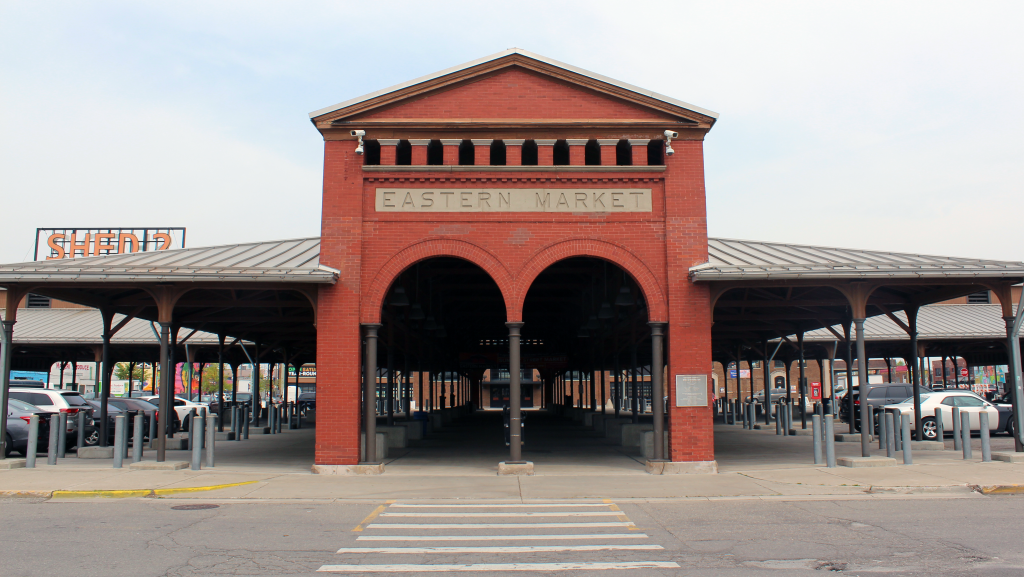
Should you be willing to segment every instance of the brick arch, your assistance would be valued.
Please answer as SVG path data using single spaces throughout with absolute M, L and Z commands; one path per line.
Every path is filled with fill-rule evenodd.
M 477 265 L 486 272 L 497 285 L 501 293 L 508 313 L 514 282 L 511 274 L 502 262 L 491 253 L 472 243 L 453 239 L 424 239 L 408 246 L 390 257 L 375 275 L 361 303 L 360 323 L 379 323 L 384 296 L 395 279 L 404 271 L 417 262 L 436 257 L 449 257 L 462 259 Z
M 592 257 L 605 260 L 625 270 L 634 280 L 643 292 L 648 308 L 649 322 L 668 322 L 668 308 L 664 291 L 656 276 L 641 259 L 628 250 L 616 244 L 606 241 L 587 239 L 572 239 L 546 246 L 527 261 L 517 274 L 513 304 L 509 313 L 509 321 L 521 321 L 524 302 L 529 289 L 537 277 L 550 266 L 562 260 L 575 257 Z

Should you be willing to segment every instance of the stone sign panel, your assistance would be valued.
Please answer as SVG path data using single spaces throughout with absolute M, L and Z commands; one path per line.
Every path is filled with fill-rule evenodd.
M 416 189 L 376 188 L 376 212 L 541 212 L 588 213 L 652 212 L 652 189 L 625 189 L 613 188 L 591 189 L 494 189 Z

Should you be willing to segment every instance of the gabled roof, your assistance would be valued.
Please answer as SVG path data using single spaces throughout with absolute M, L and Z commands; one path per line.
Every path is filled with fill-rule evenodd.
M 301 239 L 158 251 L 0 265 L 0 282 L 64 282 L 71 280 L 98 282 L 131 281 L 200 281 L 207 282 L 230 281 L 266 282 L 334 283 L 338 272 L 319 264 L 320 238 Z
M 967 304 L 937 305 L 920 306 L 917 319 L 918 341 L 959 340 L 982 339 L 989 340 L 1002 340 L 1006 338 L 1006 329 L 1000 304 Z M 865 340 L 870 341 L 893 340 L 910 340 L 907 333 L 887 316 L 879 315 L 865 319 Z M 835 335 L 826 329 L 819 329 L 805 333 L 805 341 L 836 341 Z M 894 315 L 906 324 L 907 318 L 905 311 L 895 311 Z M 832 328 L 839 334 L 843 334 L 843 329 L 839 324 Z
M 1014 262 L 912 254 L 728 239 L 708 238 L 709 262 L 690 268 L 690 277 L 696 281 L 775 279 L 870 278 L 914 278 L 985 277 L 1024 278 L 1024 262 Z
M 309 113 L 309 117 L 313 119 L 362 103 L 476 67 L 513 56 L 524 57 L 600 83 L 687 110 L 711 118 L 712 122 L 720 116 L 712 111 L 645 89 L 623 82 L 574 66 L 531 52 L 517 48 L 511 48 L 504 51 L 405 82 L 355 98 Z
M 94 309 L 19 309 L 17 317 L 17 329 L 14 333 L 14 343 L 19 344 L 102 344 L 103 324 L 101 311 Z M 134 318 L 111 337 L 112 345 L 159 345 L 159 338 L 150 322 L 139 318 Z M 188 344 L 217 345 L 219 340 L 217 335 L 197 330 L 188 340 Z M 124 315 L 114 314 L 113 325 L 117 325 L 124 319 Z M 191 331 L 185 331 L 182 336 L 186 335 Z

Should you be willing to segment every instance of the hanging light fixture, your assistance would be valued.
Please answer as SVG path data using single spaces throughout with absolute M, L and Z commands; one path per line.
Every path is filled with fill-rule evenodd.
M 581 326 L 577 334 L 578 339 L 579 338 L 587 338 L 590 336 L 589 332 L 586 327 L 587 326 Z
M 410 309 L 409 314 L 409 318 L 412 320 L 423 320 L 425 317 L 424 311 L 419 303 L 413 303 Z
M 597 317 L 600 319 L 605 320 L 613 318 L 613 312 L 611 306 L 608 302 L 603 302 L 598 312 Z
M 620 289 L 619 293 L 614 303 L 618 306 L 632 306 L 635 302 L 630 290 L 627 286 L 623 285 Z
M 596 330 L 600 328 L 600 324 L 598 320 L 596 315 L 592 314 L 589 319 L 588 323 L 584 326 L 587 330 L 591 331 Z
M 438 329 L 435 335 L 438 338 L 444 338 L 448 335 L 443 325 L 438 325 Z
M 390 304 L 394 306 L 399 307 L 409 306 L 410 302 L 408 297 L 405 291 L 404 287 L 399 286 L 393 291 L 393 295 Z
M 431 316 L 427 316 L 423 327 L 424 330 L 431 331 L 436 330 L 440 327 L 437 323 L 432 315 Z

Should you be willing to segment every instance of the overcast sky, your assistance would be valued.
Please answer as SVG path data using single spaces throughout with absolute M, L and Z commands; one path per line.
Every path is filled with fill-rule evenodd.
M 0 3 L 0 204 L 0 262 L 31 260 L 35 227 L 185 226 L 190 246 L 319 235 L 323 142 L 306 115 L 313 110 L 511 47 L 519 47 L 713 110 L 721 115 L 705 144 L 709 234 L 715 236 L 1024 261 L 1022 142 L 1024 138 L 1024 4 L 1005 2 L 600 2 L 256 2 L 4 2 Z

